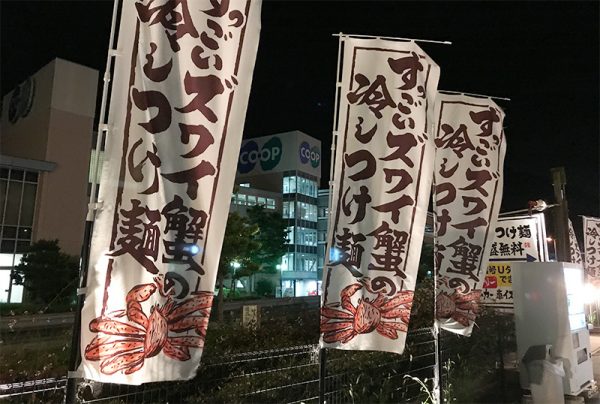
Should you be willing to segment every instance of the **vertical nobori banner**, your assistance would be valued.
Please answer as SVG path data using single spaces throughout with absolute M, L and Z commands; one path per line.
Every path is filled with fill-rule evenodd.
M 237 162 L 260 31 L 260 1 L 134 1 L 126 0 L 122 6 L 117 56 L 109 113 L 107 146 L 104 159 L 99 199 L 102 206 L 97 213 L 92 240 L 87 294 L 82 315 L 82 369 L 86 378 L 104 382 L 130 384 L 192 378 L 199 364 L 211 307 L 218 264 L 234 181 Z
M 590 217 L 583 217 L 584 244 L 585 256 L 585 260 L 584 265 L 586 277 L 588 280 L 600 282 L 600 218 Z
M 582 258 L 579 246 L 572 222 L 569 218 L 569 233 L 570 255 L 570 262 L 576 263 L 578 264 L 582 264 Z
M 433 103 L 439 78 L 439 67 L 415 43 L 368 39 L 341 38 L 344 44 L 339 123 L 332 204 L 332 214 L 328 230 L 328 257 L 325 265 L 321 314 L 321 347 L 355 350 L 376 350 L 403 353 L 423 237 L 432 176 L 433 148 L 432 136 L 428 132 L 432 121 Z
M 436 272 L 436 322 L 441 328 L 463 335 L 470 335 L 475 317 L 479 309 L 479 301 L 487 268 L 503 191 L 503 167 L 506 145 L 503 129 L 504 112 L 492 100 L 458 95 L 438 94 L 435 107 L 435 120 L 434 215 L 436 223 L 434 257 Z

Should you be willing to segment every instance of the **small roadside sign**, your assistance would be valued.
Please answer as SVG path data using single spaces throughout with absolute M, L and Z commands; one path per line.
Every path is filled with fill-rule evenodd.
M 548 252 L 546 242 L 545 221 L 542 213 L 529 216 L 511 217 L 499 219 L 494 230 L 494 241 L 491 246 L 490 257 L 482 293 L 481 304 L 492 307 L 513 309 L 513 298 L 511 268 L 511 262 L 537 262 L 548 261 Z

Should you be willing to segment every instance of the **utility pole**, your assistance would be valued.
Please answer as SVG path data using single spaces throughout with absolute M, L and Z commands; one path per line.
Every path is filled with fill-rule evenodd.
M 570 262 L 571 259 L 570 254 L 569 231 L 568 206 L 566 195 L 566 177 L 564 167 L 556 167 L 551 169 L 554 191 L 555 200 L 557 205 L 554 211 L 554 220 L 555 236 L 557 252 L 557 261 L 564 262 Z

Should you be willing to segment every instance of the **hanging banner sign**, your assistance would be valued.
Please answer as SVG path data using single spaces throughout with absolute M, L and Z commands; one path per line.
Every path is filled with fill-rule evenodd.
M 587 279 L 593 281 L 600 282 L 600 218 L 590 217 L 583 217 L 584 240 L 585 256 L 585 264 L 584 266 Z
M 503 190 L 503 166 L 506 144 L 503 129 L 504 112 L 492 100 L 459 95 L 440 94 L 436 97 L 435 118 L 434 211 L 436 225 L 434 240 L 434 254 L 437 279 L 436 284 L 436 322 L 440 328 L 463 335 L 470 335 L 479 306 L 479 302 L 485 277 Z
M 513 308 L 513 296 L 511 270 L 512 262 L 544 262 L 548 260 L 544 215 L 539 213 L 529 216 L 499 218 L 494 231 L 494 240 L 491 245 L 489 262 L 486 275 L 484 280 L 480 303 L 487 306 L 499 308 Z
M 81 368 L 85 378 L 108 383 L 136 384 L 194 378 L 202 353 L 213 297 L 214 286 L 233 185 L 240 146 L 260 29 L 260 1 L 163 1 L 123 1 L 109 115 L 106 153 L 104 159 L 99 198 L 101 207 L 97 213 L 92 240 L 87 295 L 82 313 Z
M 340 38 L 344 45 L 338 132 L 331 217 L 328 230 L 328 256 L 325 264 L 321 316 L 321 347 L 355 350 L 374 350 L 403 353 L 419 261 L 431 184 L 433 155 L 432 135 L 428 132 L 432 120 L 431 111 L 439 77 L 439 67 L 415 43 L 372 39 Z
M 570 252 L 571 262 L 579 264 L 582 264 L 582 258 L 578 242 L 575 233 L 572 221 L 569 218 L 569 236 Z

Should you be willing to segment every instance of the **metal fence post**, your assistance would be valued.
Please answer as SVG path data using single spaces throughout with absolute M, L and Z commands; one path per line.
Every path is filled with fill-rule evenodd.
M 80 353 L 80 338 L 81 312 L 85 299 L 85 295 L 78 290 L 77 306 L 74 318 L 72 339 L 71 340 L 71 347 L 68 366 L 69 371 L 68 375 L 64 402 L 68 404 L 76 403 L 77 387 L 79 383 L 79 378 L 75 373 L 81 358 Z M 85 228 L 80 270 L 79 290 L 85 288 L 87 280 L 87 272 L 89 257 L 90 243 L 93 225 L 93 221 L 86 221 Z
M 79 274 L 79 284 L 77 306 L 73 328 L 73 333 L 68 368 L 69 370 L 65 395 L 65 403 L 70 404 L 75 402 L 80 377 L 75 373 L 81 360 L 80 351 L 80 337 L 81 313 L 85 299 L 85 289 L 87 285 L 87 279 L 91 240 L 95 215 L 98 204 L 96 204 L 97 194 L 96 186 L 99 169 L 99 159 L 104 137 L 108 131 L 106 112 L 108 103 L 108 93 L 113 59 L 117 54 L 115 50 L 115 30 L 120 0 L 113 0 L 113 7 L 106 65 L 103 81 L 103 85 L 98 124 L 98 130 L 95 148 L 96 152 L 94 166 L 96 171 L 92 173 L 90 195 L 84 233 Z
M 497 346 L 499 358 L 499 362 L 498 369 L 499 367 L 500 388 L 501 392 L 502 402 L 506 402 L 505 388 L 506 388 L 505 374 L 504 355 L 504 337 L 503 328 L 504 324 L 500 324 L 500 327 L 497 328 L 498 332 L 497 339 Z M 504 319 L 502 317 L 502 322 Z
M 443 388 L 442 384 L 443 374 L 443 364 L 441 344 L 441 330 L 435 322 L 432 328 L 432 332 L 434 339 L 435 363 L 433 368 L 434 374 L 434 381 L 433 392 L 434 398 L 437 404 L 442 404 L 444 399 L 443 394 Z
M 326 390 L 325 386 L 326 372 L 326 348 L 320 348 L 319 355 L 319 403 L 322 404 L 326 403 L 325 398 Z

